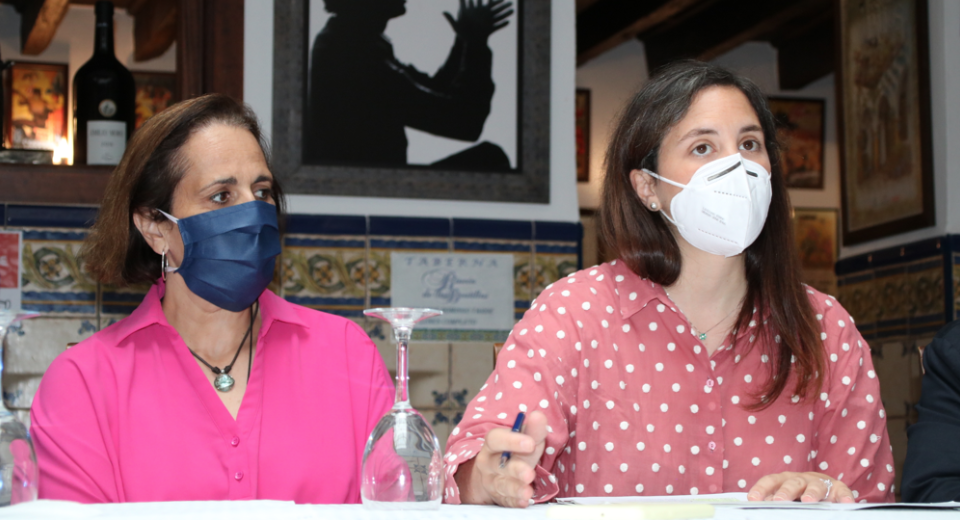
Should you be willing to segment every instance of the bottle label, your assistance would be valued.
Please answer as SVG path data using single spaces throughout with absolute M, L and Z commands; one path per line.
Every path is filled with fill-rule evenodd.
M 100 114 L 105 117 L 113 117 L 117 110 L 116 103 L 111 99 L 105 99 L 99 103 L 98 108 Z
M 87 165 L 118 165 L 125 149 L 126 139 L 126 123 L 117 121 L 87 121 Z

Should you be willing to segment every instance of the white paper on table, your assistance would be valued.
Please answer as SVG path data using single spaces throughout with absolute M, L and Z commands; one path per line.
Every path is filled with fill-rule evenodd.
M 854 510 L 873 509 L 907 508 L 914 509 L 960 509 L 960 502 L 924 503 L 867 503 L 845 504 L 825 502 L 817 502 L 813 503 L 768 501 L 748 502 L 746 493 L 721 493 L 719 494 L 651 496 L 601 497 L 578 497 L 558 498 L 557 503 L 564 504 L 593 505 L 642 503 L 659 502 L 704 503 L 720 507 L 726 507 L 736 509 L 782 509 L 848 511 Z

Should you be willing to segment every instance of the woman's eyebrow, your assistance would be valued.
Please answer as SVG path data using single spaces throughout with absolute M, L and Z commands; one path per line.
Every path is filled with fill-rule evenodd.
M 231 177 L 227 178 L 218 179 L 210 183 L 202 188 L 204 190 L 212 186 L 219 185 L 237 185 L 238 183 L 236 177 Z
M 716 135 L 719 133 L 715 130 L 710 128 L 697 128 L 690 131 L 681 138 L 680 141 L 681 142 L 686 140 L 704 135 Z
M 271 176 L 265 175 L 260 175 L 255 179 L 254 184 L 256 184 L 262 182 L 273 182 L 273 178 Z
M 751 124 L 743 127 L 740 130 L 740 134 L 757 131 L 762 133 L 764 131 L 763 130 L 760 126 L 755 124 Z

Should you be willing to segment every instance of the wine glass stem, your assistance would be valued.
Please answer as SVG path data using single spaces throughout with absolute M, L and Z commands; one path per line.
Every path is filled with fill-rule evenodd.
M 398 327 L 394 330 L 397 343 L 397 361 L 396 384 L 396 392 L 394 409 L 405 409 L 410 407 L 408 389 L 408 345 L 411 334 L 411 329 L 404 327 Z

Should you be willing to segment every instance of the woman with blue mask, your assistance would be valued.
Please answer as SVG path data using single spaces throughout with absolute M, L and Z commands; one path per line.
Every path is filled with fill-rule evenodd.
M 466 411 L 447 443 L 447 503 L 493 503 L 520 508 L 557 497 L 745 493 L 748 499 L 816 502 L 891 501 L 893 462 L 877 382 L 868 347 L 845 310 L 834 298 L 802 285 L 792 230 L 790 203 L 779 166 L 776 129 L 764 95 L 751 81 L 711 64 L 687 61 L 670 65 L 652 76 L 622 111 L 609 144 L 600 215 L 601 236 L 616 260 L 580 271 L 544 289 L 514 329 L 498 356 L 496 369 Z M 509 429 L 518 411 L 527 413 L 523 433 Z
M 274 499 L 313 503 L 359 503 L 359 469 L 366 436 L 393 403 L 393 386 L 376 348 L 354 322 L 288 303 L 269 290 L 281 248 L 282 190 L 269 169 L 257 121 L 251 110 L 224 95 L 209 95 L 180 103 L 155 116 L 134 134 L 121 163 L 113 173 L 96 223 L 80 255 L 86 268 L 100 283 L 116 285 L 154 284 L 135 312 L 57 357 L 45 375 L 32 406 L 32 430 L 41 474 L 40 497 L 88 502 L 189 500 Z

